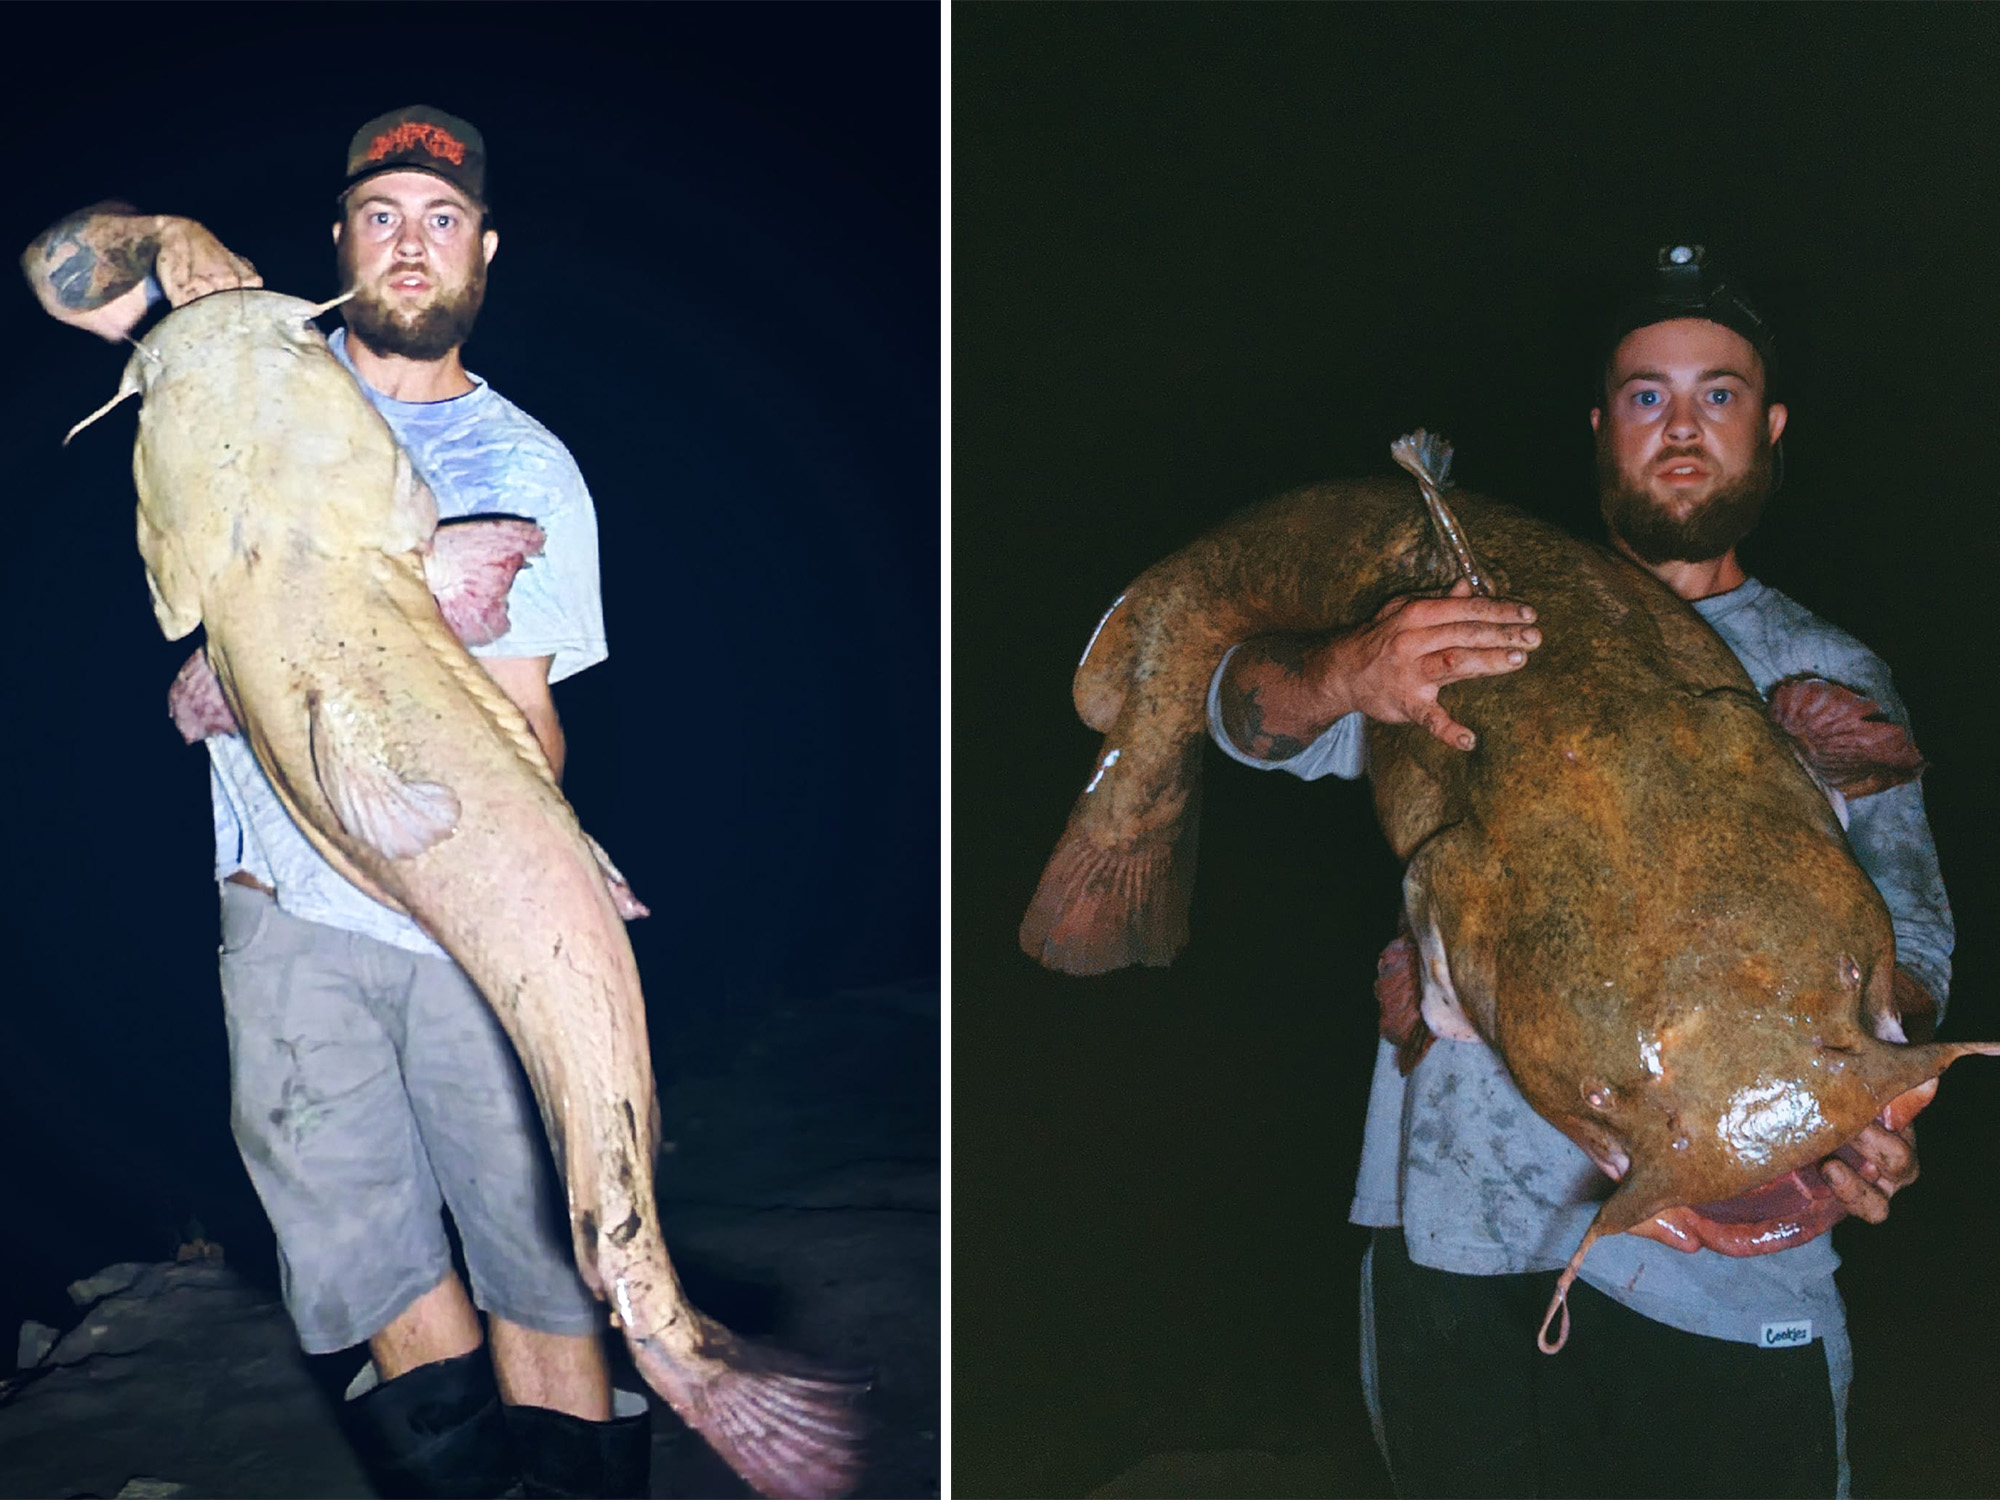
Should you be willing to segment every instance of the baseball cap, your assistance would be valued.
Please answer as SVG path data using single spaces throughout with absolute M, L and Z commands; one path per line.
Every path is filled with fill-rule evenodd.
M 356 132 L 348 148 L 343 196 L 360 181 L 386 172 L 415 170 L 431 173 L 459 188 L 484 206 L 485 154 L 482 135 L 467 122 L 432 106 L 414 105 L 384 113 L 365 124 Z
M 1715 322 L 1739 334 L 1756 350 L 1764 367 L 1767 392 L 1775 384 L 1776 340 L 1770 325 L 1750 299 L 1741 281 L 1718 272 L 1709 262 L 1703 245 L 1683 243 L 1659 248 L 1656 268 L 1640 282 L 1607 322 L 1600 345 L 1600 368 L 1607 363 L 1620 342 L 1634 330 L 1674 319 L 1697 318 Z

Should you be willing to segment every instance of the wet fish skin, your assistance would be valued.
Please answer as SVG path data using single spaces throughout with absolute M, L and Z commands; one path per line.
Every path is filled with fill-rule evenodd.
M 1731 652 L 1683 601 L 1637 565 L 1496 502 L 1454 491 L 1451 504 L 1504 594 L 1535 605 L 1544 641 L 1517 672 L 1447 685 L 1443 705 L 1479 737 L 1471 754 L 1445 746 L 1418 725 L 1368 725 L 1368 754 L 1379 821 L 1405 867 L 1404 906 L 1430 979 L 1425 1016 L 1494 1045 L 1530 1103 L 1618 1179 L 1590 1234 L 1622 1233 L 1668 1209 L 1723 1202 L 1833 1154 L 1885 1109 L 1968 1052 L 2000 1052 L 1995 1044 L 1891 1045 L 1876 1030 L 1893 1011 L 1894 939 L 1886 907 L 1848 848 L 1838 820 Z M 1079 714 L 1106 734 L 1090 789 L 1079 799 L 1021 927 L 1022 948 L 1044 965 L 1077 974 L 1169 960 L 1185 937 L 1193 818 L 1208 683 L 1228 646 L 1264 633 L 1357 626 L 1395 594 L 1444 591 L 1457 571 L 1427 527 L 1414 483 L 1376 480 L 1301 489 L 1247 512 L 1141 575 L 1100 628 L 1074 682 Z
M 380 417 L 310 323 L 311 305 L 272 292 L 235 290 L 197 300 L 162 321 L 127 367 L 125 385 L 143 394 L 134 462 L 140 546 L 160 625 L 171 640 L 205 624 L 208 658 L 230 709 L 292 818 L 320 852 L 359 887 L 411 913 L 474 978 L 521 1056 L 566 1186 L 577 1267 L 595 1294 L 610 1301 L 642 1375 L 754 1486 L 768 1496 L 845 1494 L 860 1476 L 859 1378 L 745 1344 L 687 1303 L 664 1247 L 652 1182 L 657 1126 L 640 978 L 604 876 L 521 713 L 465 651 L 441 616 L 426 581 L 420 552 L 436 525 L 435 507 Z
M 1093 772 L 1020 927 L 1020 942 L 1030 957 L 1062 972 L 1088 976 L 1133 964 L 1165 966 L 1185 943 L 1194 869 L 1207 687 L 1227 648 L 1260 633 L 1325 629 L 1332 622 L 1368 619 L 1391 598 L 1448 579 L 1445 559 L 1421 511 L 1401 503 L 1417 494 L 1412 483 L 1382 480 L 1351 487 L 1360 504 L 1342 510 L 1340 556 L 1355 565 L 1331 567 L 1312 561 L 1326 527 L 1314 504 L 1298 495 L 1253 509 L 1154 566 L 1134 581 L 1100 623 L 1074 677 L 1073 698 L 1080 719 L 1106 734 Z

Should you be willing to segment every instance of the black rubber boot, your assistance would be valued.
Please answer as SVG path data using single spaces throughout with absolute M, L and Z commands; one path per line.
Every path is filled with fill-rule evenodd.
M 529 1500 L 642 1500 L 650 1494 L 650 1411 L 643 1398 L 629 1391 L 614 1391 L 614 1418 L 605 1422 L 591 1422 L 565 1413 L 536 1406 L 506 1406 L 504 1410 L 518 1458 L 523 1494 Z
M 504 1494 L 518 1479 L 509 1431 L 485 1347 L 462 1356 L 420 1366 L 388 1382 L 378 1382 L 371 1362 L 350 1387 L 341 1413 L 347 1436 L 378 1495 L 388 1500 L 491 1500 Z

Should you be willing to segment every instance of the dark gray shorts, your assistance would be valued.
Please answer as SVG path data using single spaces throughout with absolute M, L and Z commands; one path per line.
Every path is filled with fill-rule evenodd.
M 259 890 L 223 883 L 220 968 L 230 1049 L 235 1139 L 276 1234 L 285 1301 L 307 1353 L 329 1353 L 369 1339 L 452 1268 L 440 1207 L 448 1204 L 462 1244 L 478 1307 L 539 1332 L 576 1335 L 598 1331 L 604 1317 L 574 1269 L 564 1203 L 537 1111 L 516 1056 L 485 1000 L 455 964 L 287 914 Z

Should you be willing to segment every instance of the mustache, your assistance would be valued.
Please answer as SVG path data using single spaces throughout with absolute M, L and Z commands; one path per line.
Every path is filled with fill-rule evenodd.
M 1686 458 L 1709 459 L 1704 447 L 1698 444 L 1684 446 L 1670 445 L 1662 447 L 1654 456 L 1654 462 Z

